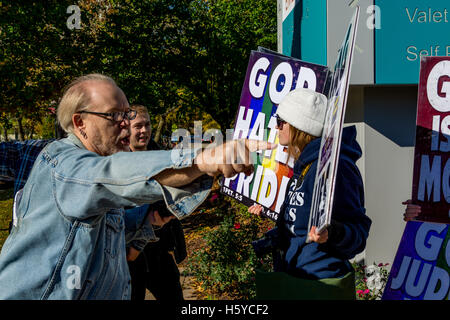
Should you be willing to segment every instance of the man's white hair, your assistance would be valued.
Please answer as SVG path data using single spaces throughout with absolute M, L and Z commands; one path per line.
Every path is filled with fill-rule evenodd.
M 117 85 L 113 79 L 107 76 L 100 74 L 89 74 L 87 75 L 81 76 L 72 81 L 65 89 L 62 97 L 57 109 L 57 118 L 60 125 L 63 130 L 68 133 L 73 131 L 72 115 L 83 110 L 87 109 L 90 102 L 90 96 L 85 85 L 84 87 L 81 83 L 88 81 L 101 81 L 108 82 L 117 87 Z

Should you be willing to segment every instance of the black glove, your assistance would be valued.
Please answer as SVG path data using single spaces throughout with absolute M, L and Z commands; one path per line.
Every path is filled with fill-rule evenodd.
M 343 224 L 335 220 L 331 219 L 331 223 L 330 224 L 327 228 L 328 232 L 328 243 L 332 243 L 333 244 L 341 242 L 344 238 L 345 234 L 345 229 Z

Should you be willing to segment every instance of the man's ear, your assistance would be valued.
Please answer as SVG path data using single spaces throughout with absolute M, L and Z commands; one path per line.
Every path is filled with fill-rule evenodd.
M 72 115 L 72 122 L 75 130 L 76 129 L 85 129 L 85 124 L 82 118 L 81 114 L 77 113 L 76 113 Z

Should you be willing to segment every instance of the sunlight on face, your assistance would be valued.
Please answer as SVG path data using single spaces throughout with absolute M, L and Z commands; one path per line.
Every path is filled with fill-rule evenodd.
M 132 151 L 146 150 L 151 137 L 151 132 L 152 132 L 150 120 L 148 115 L 142 114 L 138 114 L 134 120 L 130 121 L 131 134 L 130 139 L 130 147 Z
M 87 137 L 82 141 L 88 150 L 95 152 L 100 155 L 104 156 L 113 154 L 122 151 L 129 151 L 130 122 L 127 118 L 120 122 L 116 122 L 109 118 L 92 114 L 82 114 L 83 118 L 84 128 Z M 129 110 L 129 105 L 125 95 L 121 89 L 107 82 L 95 81 L 86 84 L 89 93 L 91 97 L 88 111 L 109 113 L 112 112 L 122 112 Z

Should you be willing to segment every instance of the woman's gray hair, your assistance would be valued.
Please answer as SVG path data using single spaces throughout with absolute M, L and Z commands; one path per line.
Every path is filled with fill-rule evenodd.
M 60 125 L 63 130 L 68 133 L 73 131 L 72 115 L 83 110 L 87 109 L 90 102 L 90 96 L 85 86 L 81 85 L 84 81 L 102 81 L 109 82 L 115 86 L 118 86 L 113 79 L 107 76 L 100 74 L 89 74 L 87 75 L 81 76 L 72 81 L 64 90 L 63 95 L 59 103 L 57 110 L 57 118 Z

